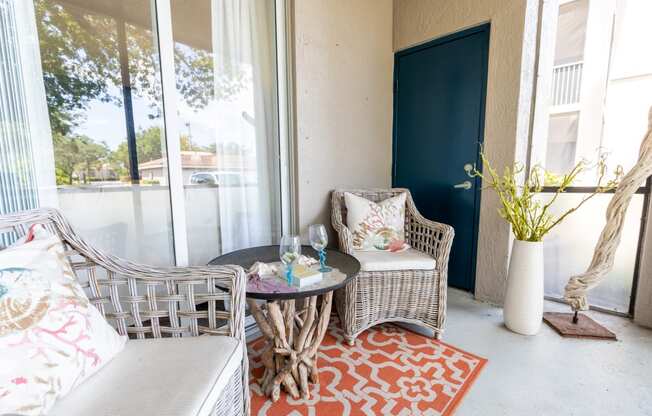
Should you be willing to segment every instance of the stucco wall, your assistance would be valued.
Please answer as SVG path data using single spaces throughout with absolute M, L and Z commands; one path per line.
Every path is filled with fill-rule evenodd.
M 390 185 L 392 110 L 392 0 L 296 0 L 294 4 L 295 84 L 296 91 L 298 218 L 301 231 L 304 236 L 308 225 L 314 223 L 330 224 L 329 192 L 336 187 L 386 187 Z
M 536 22 L 537 6 L 533 0 L 394 0 L 394 50 L 400 50 L 451 33 L 487 22 L 491 23 L 485 123 L 485 150 L 490 160 L 500 168 L 517 160 L 525 161 L 527 153 L 531 90 L 528 86 L 533 78 L 536 26 L 531 23 L 526 27 L 525 22 Z M 492 192 L 485 191 L 482 196 L 476 282 L 476 297 L 501 304 L 504 292 L 511 236 L 509 227 L 497 214 L 498 200 Z

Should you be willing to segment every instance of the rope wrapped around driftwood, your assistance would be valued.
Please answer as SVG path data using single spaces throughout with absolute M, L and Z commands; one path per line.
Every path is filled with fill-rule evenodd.
M 598 285 L 613 268 L 616 251 L 619 245 L 626 212 L 633 195 L 641 185 L 652 173 L 652 107 L 648 115 L 648 129 L 640 148 L 638 161 L 634 166 L 623 178 L 616 190 L 607 208 L 606 217 L 606 224 L 597 243 L 590 266 L 583 274 L 571 277 L 565 288 L 565 298 L 570 304 L 574 311 L 588 310 L 587 292 Z

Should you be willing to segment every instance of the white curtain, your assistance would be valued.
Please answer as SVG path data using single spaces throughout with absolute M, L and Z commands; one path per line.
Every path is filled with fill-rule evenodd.
M 0 0 L 0 214 L 35 208 L 39 206 L 57 206 L 53 153 L 49 122 L 42 79 L 40 58 L 32 1 Z
M 216 109 L 214 125 L 217 149 L 217 168 L 220 179 L 219 206 L 221 249 L 223 253 L 246 247 L 277 243 L 279 224 L 279 215 L 278 116 L 276 88 L 274 2 L 253 0 L 211 0 Z M 238 80 L 239 87 L 236 93 L 225 98 L 220 88 L 220 79 Z

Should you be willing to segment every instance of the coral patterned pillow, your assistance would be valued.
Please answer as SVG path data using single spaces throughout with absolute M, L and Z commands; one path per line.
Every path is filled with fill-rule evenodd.
M 409 247 L 405 242 L 405 214 L 406 194 L 404 193 L 377 203 L 345 191 L 344 195 L 347 211 L 347 225 L 353 234 L 353 249 L 364 251 L 401 251 Z
M 10 247 L 0 252 L 0 414 L 38 415 L 46 414 L 56 401 L 97 371 L 123 349 L 127 337 L 121 337 L 103 318 L 97 309 L 91 304 L 75 278 L 60 241 L 56 236 L 38 236 L 32 241 Z

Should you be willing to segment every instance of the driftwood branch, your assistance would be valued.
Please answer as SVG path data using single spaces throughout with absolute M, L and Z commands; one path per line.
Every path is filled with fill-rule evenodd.
M 265 372 L 260 382 L 262 390 L 275 401 L 279 399 L 281 387 L 296 400 L 299 396 L 309 399 L 309 382 L 318 383 L 319 379 L 317 363 L 317 352 L 327 330 L 332 304 L 332 291 L 323 295 L 320 310 L 317 310 L 317 296 L 313 296 L 304 300 L 303 305 L 297 311 L 297 305 L 294 300 L 276 301 L 267 302 L 266 311 L 261 308 L 252 300 L 248 301 L 251 312 L 267 342 L 267 346 L 262 355 L 262 360 L 265 367 Z

